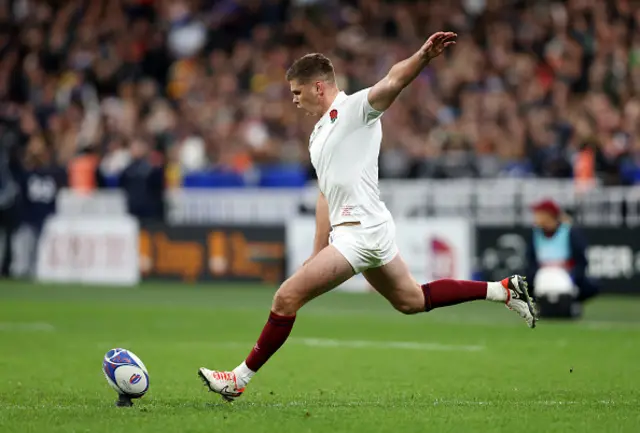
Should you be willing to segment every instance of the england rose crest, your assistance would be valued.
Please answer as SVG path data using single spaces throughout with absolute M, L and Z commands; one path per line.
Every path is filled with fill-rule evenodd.
M 333 123 L 337 120 L 338 112 L 336 109 L 332 109 L 329 114 L 330 116 L 331 123 Z

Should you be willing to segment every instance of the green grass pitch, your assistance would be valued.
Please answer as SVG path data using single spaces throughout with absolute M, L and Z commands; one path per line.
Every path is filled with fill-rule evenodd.
M 395 313 L 380 296 L 332 293 L 313 302 L 300 312 L 290 340 L 256 376 L 241 399 L 230 405 L 203 387 L 196 375 L 199 366 L 228 369 L 236 366 L 248 353 L 267 318 L 273 287 L 243 285 L 145 284 L 137 288 L 47 286 L 1 281 L 0 286 L 0 432 L 110 432 L 322 432 L 582 432 L 639 432 L 640 422 L 640 298 L 602 298 L 588 305 L 584 320 L 572 323 L 541 321 L 534 331 L 501 305 L 477 302 L 410 317 Z M 126 347 L 142 358 L 150 372 L 150 392 L 132 408 L 115 408 L 115 395 L 101 373 L 102 356 L 112 347 Z

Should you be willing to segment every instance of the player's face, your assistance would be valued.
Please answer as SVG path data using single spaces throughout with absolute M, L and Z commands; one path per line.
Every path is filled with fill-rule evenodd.
M 296 79 L 290 82 L 290 87 L 293 97 L 293 103 L 299 108 L 305 110 L 308 114 L 315 115 L 321 114 L 321 106 L 320 102 L 323 94 L 324 87 L 324 83 L 318 81 L 314 81 L 304 84 L 299 83 Z

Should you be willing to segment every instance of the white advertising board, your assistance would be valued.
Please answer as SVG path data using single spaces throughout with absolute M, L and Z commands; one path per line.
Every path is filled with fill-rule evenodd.
M 140 280 L 139 257 L 138 248 L 139 228 L 138 223 L 134 218 L 125 215 L 104 217 L 96 216 L 73 217 L 61 215 L 55 215 L 47 220 L 38 245 L 37 279 L 41 281 L 119 285 L 136 285 Z

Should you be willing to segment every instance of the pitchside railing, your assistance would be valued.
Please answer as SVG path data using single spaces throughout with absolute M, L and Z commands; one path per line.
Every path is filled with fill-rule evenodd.
M 501 179 L 497 180 L 460 180 L 442 181 L 430 180 L 408 181 L 381 181 L 381 196 L 396 218 L 465 216 L 480 226 L 526 226 L 531 224 L 530 206 L 541 198 L 553 198 L 574 217 L 579 224 L 589 227 L 640 227 L 640 187 L 609 187 L 597 186 L 586 191 L 580 190 L 570 181 L 531 179 Z M 313 213 L 317 196 L 317 186 L 310 185 L 300 189 L 256 188 L 203 189 L 185 189 L 171 190 L 166 193 L 167 217 L 168 223 L 176 225 L 213 224 L 281 224 L 296 215 Z M 68 214 L 120 214 L 126 211 L 126 201 L 121 191 L 110 190 L 89 196 L 79 195 L 67 190 L 60 193 L 57 211 Z
M 636 227 L 640 225 L 640 187 L 595 187 L 587 191 L 580 190 L 571 181 L 506 179 L 502 180 L 402 181 L 381 181 L 381 196 L 395 217 L 442 217 L 465 216 L 478 225 L 493 226 L 530 225 L 532 216 L 529 210 L 532 204 L 541 198 L 553 198 L 574 217 L 577 222 L 585 226 L 621 226 Z M 167 193 L 168 219 L 171 224 L 250 223 L 282 223 L 293 215 L 313 212 L 317 195 L 317 186 L 311 185 L 302 189 L 282 190 L 266 189 L 176 190 Z

